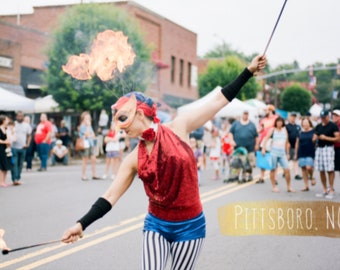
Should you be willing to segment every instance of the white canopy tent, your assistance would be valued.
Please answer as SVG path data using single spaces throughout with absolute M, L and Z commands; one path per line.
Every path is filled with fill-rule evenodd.
M 250 120 L 254 122 L 256 125 L 258 122 L 258 113 L 257 108 L 246 103 L 236 98 L 234 98 L 231 102 L 219 111 L 216 115 L 216 117 L 225 117 L 229 118 L 233 117 L 236 118 L 240 117 L 243 113 L 244 111 L 248 111 Z M 219 86 L 205 96 L 191 103 L 182 106 L 177 109 L 177 113 L 180 114 L 186 111 L 188 111 L 194 108 L 198 108 L 202 106 L 203 103 L 208 102 L 210 101 L 215 94 L 219 91 L 221 91 L 221 87 Z
M 34 100 L 25 97 L 11 92 L 4 89 L 4 88 L 0 87 L 0 111 L 20 111 L 29 112 L 34 110 L 34 104 L 35 104 Z
M 59 104 L 53 99 L 52 95 L 47 95 L 47 96 L 40 98 L 35 99 L 34 108 L 34 113 L 39 113 L 54 112 L 58 111 L 58 108 Z

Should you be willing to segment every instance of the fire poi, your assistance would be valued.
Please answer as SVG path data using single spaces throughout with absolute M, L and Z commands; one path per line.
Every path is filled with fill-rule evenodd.
M 115 32 L 111 30 L 105 30 L 104 32 L 100 32 L 93 43 L 92 43 L 90 55 L 83 53 L 78 56 L 73 54 L 68 60 L 67 64 L 62 66 L 63 71 L 67 73 L 77 80 L 89 80 L 95 74 L 103 81 L 108 81 L 114 77 L 115 69 L 122 73 L 126 68 L 127 66 L 132 65 L 136 56 L 131 46 L 127 41 L 128 37 L 124 35 L 121 31 Z

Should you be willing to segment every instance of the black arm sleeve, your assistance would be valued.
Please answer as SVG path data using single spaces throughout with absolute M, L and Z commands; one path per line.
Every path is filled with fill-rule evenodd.
M 107 200 L 101 197 L 92 205 L 92 207 L 91 208 L 86 215 L 84 215 L 81 219 L 76 222 L 78 222 L 82 225 L 82 229 L 84 230 L 92 223 L 98 219 L 102 217 L 108 212 L 111 210 L 112 206 Z
M 248 69 L 249 68 L 245 68 L 241 74 L 233 81 L 224 87 L 223 87 L 221 91 L 227 100 L 231 102 L 236 96 L 239 92 L 240 90 L 243 86 L 253 75 Z

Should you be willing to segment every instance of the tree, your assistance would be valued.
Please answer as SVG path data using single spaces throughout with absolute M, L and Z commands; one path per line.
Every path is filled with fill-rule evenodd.
M 281 103 L 282 109 L 290 112 L 293 111 L 299 112 L 303 115 L 308 111 L 312 104 L 312 95 L 308 90 L 304 88 L 299 84 L 293 84 L 285 89 L 283 93 L 281 95 Z
M 229 83 L 237 77 L 239 73 L 243 70 L 246 64 L 236 56 L 229 56 L 222 60 L 210 60 L 208 64 L 207 69 L 205 73 L 200 75 L 198 79 L 198 84 L 200 97 L 201 97 L 207 94 L 211 91 L 217 86 L 221 86 L 222 87 Z M 257 93 L 261 86 L 256 82 L 254 78 L 251 78 L 243 88 L 237 96 L 239 99 L 244 100 L 248 99 L 255 98 Z
M 150 60 L 150 50 L 144 43 L 141 35 L 136 23 L 123 11 L 115 7 L 111 4 L 82 4 L 70 7 L 60 19 L 59 26 L 53 34 L 52 41 L 47 50 L 48 60 L 48 66 L 47 71 L 44 76 L 46 86 L 43 90 L 52 95 L 59 104 L 62 110 L 72 109 L 76 111 L 81 111 L 85 110 L 94 111 L 98 111 L 103 108 L 108 110 L 113 103 L 123 94 L 133 90 L 144 91 L 147 86 L 152 74 L 151 72 L 152 66 Z M 115 31 L 121 31 L 128 37 L 128 41 L 131 45 L 136 55 L 136 57 L 133 65 L 129 67 L 122 73 L 117 72 L 117 76 L 112 80 L 105 82 L 102 81 L 96 76 L 89 80 L 85 81 L 74 79 L 63 71 L 61 67 L 66 64 L 70 55 L 78 55 L 81 53 L 89 53 L 91 45 L 98 33 L 108 29 Z

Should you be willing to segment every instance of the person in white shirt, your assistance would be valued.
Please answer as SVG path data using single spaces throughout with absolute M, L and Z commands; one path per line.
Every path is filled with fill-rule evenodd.
M 63 145 L 61 140 L 57 140 L 55 145 L 52 150 L 52 154 L 51 159 L 52 166 L 56 165 L 57 162 L 63 163 L 64 165 L 68 165 L 68 151 L 67 147 Z

